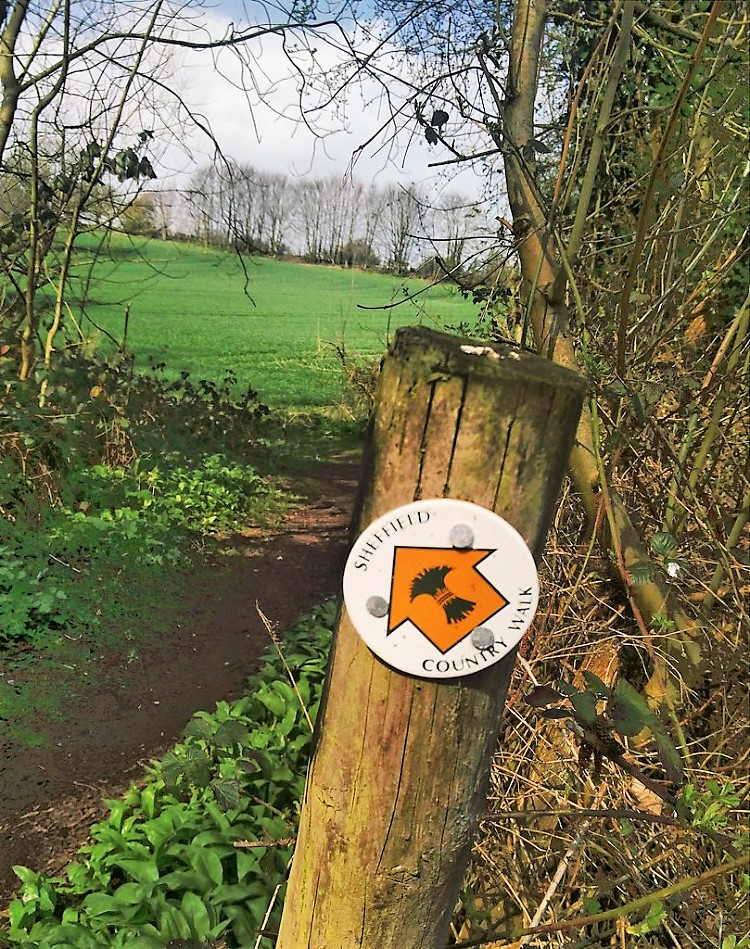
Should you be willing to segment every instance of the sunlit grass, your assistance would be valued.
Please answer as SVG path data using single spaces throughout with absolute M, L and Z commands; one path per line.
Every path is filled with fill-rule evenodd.
M 171 374 L 186 370 L 196 377 L 219 379 L 231 369 L 243 386 L 251 385 L 268 404 L 293 408 L 334 404 L 341 399 L 343 378 L 335 347 L 344 348 L 350 356 L 380 357 L 398 326 L 418 324 L 445 327 L 474 319 L 474 307 L 453 288 L 442 286 L 430 287 L 426 281 L 353 270 L 265 258 L 240 259 L 232 252 L 173 242 L 135 240 L 113 236 L 92 268 L 94 243 L 85 239 L 76 258 L 74 293 L 82 295 L 83 280 L 92 272 L 81 328 L 101 345 L 112 345 L 96 327 L 108 331 L 119 343 L 124 337 L 127 310 L 127 348 L 135 355 L 137 367 L 145 368 L 150 360 L 166 363 Z

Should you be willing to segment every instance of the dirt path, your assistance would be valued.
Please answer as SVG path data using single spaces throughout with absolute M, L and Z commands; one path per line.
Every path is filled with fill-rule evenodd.
M 185 572 L 184 581 L 190 619 L 141 649 L 140 660 L 127 668 L 127 687 L 111 686 L 103 680 L 68 708 L 68 720 L 50 729 L 51 745 L 37 750 L 0 744 L 0 903 L 5 903 L 18 882 L 10 869 L 15 863 L 56 872 L 66 864 L 83 841 L 90 823 L 104 815 L 103 798 L 117 796 L 139 773 L 142 762 L 159 755 L 178 738 L 194 711 L 212 708 L 217 700 L 238 698 L 269 639 L 255 608 L 256 600 L 268 618 L 282 630 L 298 616 L 338 592 L 347 545 L 348 528 L 357 485 L 358 463 L 331 463 L 305 476 L 296 488 L 308 498 L 271 536 L 232 538 L 238 556 L 219 558 L 214 577 L 204 572 Z

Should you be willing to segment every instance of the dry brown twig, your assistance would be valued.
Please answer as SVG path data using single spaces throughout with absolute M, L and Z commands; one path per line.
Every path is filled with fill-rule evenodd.
M 296 681 L 284 655 L 279 638 L 271 622 L 261 609 L 258 602 L 256 601 L 256 610 L 268 633 L 275 647 L 289 679 L 309 727 L 311 734 L 314 729 L 313 723 L 305 704 L 299 691 Z

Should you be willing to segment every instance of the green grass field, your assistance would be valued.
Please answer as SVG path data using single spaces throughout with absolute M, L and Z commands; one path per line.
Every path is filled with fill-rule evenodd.
M 112 346 L 93 324 L 122 339 L 125 310 L 129 308 L 127 344 L 139 368 L 146 368 L 150 359 L 166 363 L 169 375 L 186 369 L 196 378 L 220 379 L 231 368 L 242 386 L 251 385 L 266 404 L 297 410 L 338 404 L 342 398 L 343 373 L 333 347 L 342 345 L 352 357 L 378 357 L 383 354 L 397 326 L 417 324 L 444 327 L 475 320 L 475 308 L 452 288 L 368 272 L 264 258 L 245 259 L 243 267 L 236 254 L 192 244 L 135 239 L 112 235 L 93 269 L 81 329 L 102 347 Z M 72 294 L 82 296 L 82 287 L 94 259 L 92 238 L 85 238 L 76 256 Z M 368 310 L 360 307 L 386 307 L 401 300 L 400 306 Z M 407 298 L 424 289 L 413 301 Z

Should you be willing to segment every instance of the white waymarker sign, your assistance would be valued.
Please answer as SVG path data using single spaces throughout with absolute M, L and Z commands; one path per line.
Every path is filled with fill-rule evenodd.
M 372 652 L 392 668 L 421 678 L 442 679 L 472 674 L 502 659 L 519 642 L 536 612 L 539 591 L 536 565 L 524 540 L 510 524 L 490 511 L 472 503 L 449 499 L 434 499 L 410 503 L 385 514 L 369 526 L 356 541 L 345 565 L 343 585 L 345 605 L 353 624 Z

